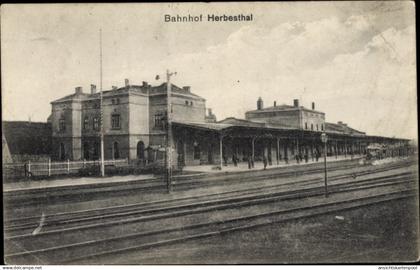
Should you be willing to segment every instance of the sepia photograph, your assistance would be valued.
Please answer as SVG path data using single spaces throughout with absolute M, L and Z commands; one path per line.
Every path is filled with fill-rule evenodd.
M 413 263 L 419 260 L 419 197 L 415 1 L 299 1 L 284 2 L 49 4 L 7 4 L 1 6 L 1 100 L 2 122 L 3 256 L 5 265 L 175 265 L 366 264 Z

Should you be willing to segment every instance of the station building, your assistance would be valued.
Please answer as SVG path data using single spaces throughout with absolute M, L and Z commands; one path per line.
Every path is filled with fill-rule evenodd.
M 299 100 L 295 99 L 290 105 L 284 104 L 264 107 L 262 98 L 257 99 L 256 110 L 246 111 L 244 120 L 231 117 L 218 121 L 210 109 L 206 108 L 205 99 L 193 93 L 189 86 L 179 87 L 172 84 L 171 93 L 172 115 L 172 167 L 191 165 L 232 163 L 234 159 L 242 162 L 263 160 L 264 156 L 270 164 L 274 163 L 287 162 L 298 156 L 314 159 L 322 153 L 324 148 L 320 138 L 321 133 L 325 132 L 328 136 L 327 155 L 332 156 L 363 154 L 370 142 L 398 145 L 407 144 L 408 140 L 367 135 L 363 132 L 353 129 L 343 122 L 333 123 L 326 122 L 325 113 L 316 109 L 313 101 L 310 108 L 299 105 Z M 163 150 L 166 144 L 167 88 L 166 82 L 155 87 L 145 82 L 141 85 L 131 85 L 126 78 L 124 87 L 113 87 L 109 90 L 103 91 L 103 116 L 105 159 L 116 159 L 125 158 L 140 165 L 162 160 L 165 154 Z M 52 160 L 65 160 L 98 159 L 100 154 L 100 94 L 92 84 L 90 91 L 86 94 L 81 87 L 77 87 L 74 93 L 52 102 L 52 113 L 49 119 L 52 131 Z

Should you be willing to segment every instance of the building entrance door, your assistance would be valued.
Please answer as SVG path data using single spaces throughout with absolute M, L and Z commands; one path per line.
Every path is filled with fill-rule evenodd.
M 209 144 L 211 145 L 208 145 L 208 162 L 209 164 L 213 164 L 213 144 Z
M 181 140 L 180 139 L 177 143 L 177 164 L 179 169 L 182 169 L 185 165 L 185 159 L 184 142 Z

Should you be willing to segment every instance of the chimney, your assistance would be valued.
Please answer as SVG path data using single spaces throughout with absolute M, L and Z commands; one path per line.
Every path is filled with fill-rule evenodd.
M 128 87 L 129 85 L 129 79 L 126 78 L 125 81 L 125 86 Z
M 142 82 L 142 86 L 146 88 L 148 86 L 148 82 L 144 81 Z
M 115 90 L 119 88 L 116 86 L 112 86 L 112 90 Z
M 263 108 L 263 101 L 261 97 L 259 97 L 257 101 L 257 110 L 262 110 Z
M 276 101 L 274 101 L 274 107 L 276 107 Z
M 91 85 L 91 94 L 95 94 L 96 92 L 96 85 L 92 84 Z
M 312 110 L 315 110 L 315 102 L 312 102 Z
M 342 125 L 344 123 L 341 121 L 336 122 L 340 125 Z
M 294 99 L 293 102 L 294 107 L 299 107 L 299 100 L 298 99 Z
M 183 89 L 184 90 L 187 92 L 190 92 L 190 86 L 184 86 Z
M 212 113 L 212 109 L 210 108 L 208 108 L 208 115 L 210 116 L 214 115 Z
M 76 87 L 75 89 L 75 93 L 78 94 L 82 94 L 83 92 L 83 88 L 79 86 L 80 87 Z

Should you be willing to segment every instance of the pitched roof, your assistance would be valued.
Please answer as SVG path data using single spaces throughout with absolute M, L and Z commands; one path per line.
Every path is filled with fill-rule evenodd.
M 217 122 L 218 123 L 235 125 L 236 126 L 246 126 L 251 127 L 249 126 L 256 127 L 264 127 L 265 125 L 264 123 L 251 121 L 243 119 L 240 119 L 232 117 L 227 117 L 229 118 L 226 118 Z
M 171 84 L 171 89 L 172 93 L 176 93 L 194 96 L 195 97 L 205 100 L 205 99 L 193 93 L 188 90 L 179 87 L 174 84 Z M 167 84 L 166 82 L 156 86 L 152 86 L 150 89 L 149 93 L 151 94 L 155 94 L 166 93 L 167 89 Z
M 281 105 L 272 106 L 260 109 L 247 111 L 246 113 L 253 113 L 266 112 L 285 111 L 304 110 L 320 113 L 324 114 L 324 112 L 319 111 L 310 109 L 303 106 L 296 107 L 296 106 L 289 105 L 285 104 L 281 104 Z
M 161 94 L 166 93 L 166 82 L 157 86 L 143 85 L 131 85 L 109 90 L 103 90 L 102 93 L 104 97 L 126 92 L 131 90 L 135 91 L 139 91 L 144 94 Z M 75 100 L 77 99 L 82 100 L 90 98 L 100 98 L 100 93 L 99 91 L 94 94 L 86 93 L 74 93 L 50 102 L 53 103 L 68 101 Z M 193 96 L 193 97 L 205 100 L 205 99 L 193 93 L 188 90 L 179 87 L 174 84 L 171 84 L 171 89 L 172 93 L 176 93 Z
M 51 151 L 51 124 L 49 123 L 32 122 L 20 121 L 3 121 L 2 124 L 3 130 L 3 134 L 7 143 L 9 150 L 12 155 L 49 155 Z
M 362 132 L 357 130 L 350 127 L 345 124 L 331 123 L 325 122 L 325 128 L 326 132 L 334 133 L 338 133 L 356 135 L 365 135 L 365 132 Z
M 202 129 L 211 130 L 215 130 L 217 131 L 234 126 L 235 125 L 219 123 L 200 122 L 196 122 L 178 121 L 172 121 L 172 124 L 177 125 L 190 127 Z

